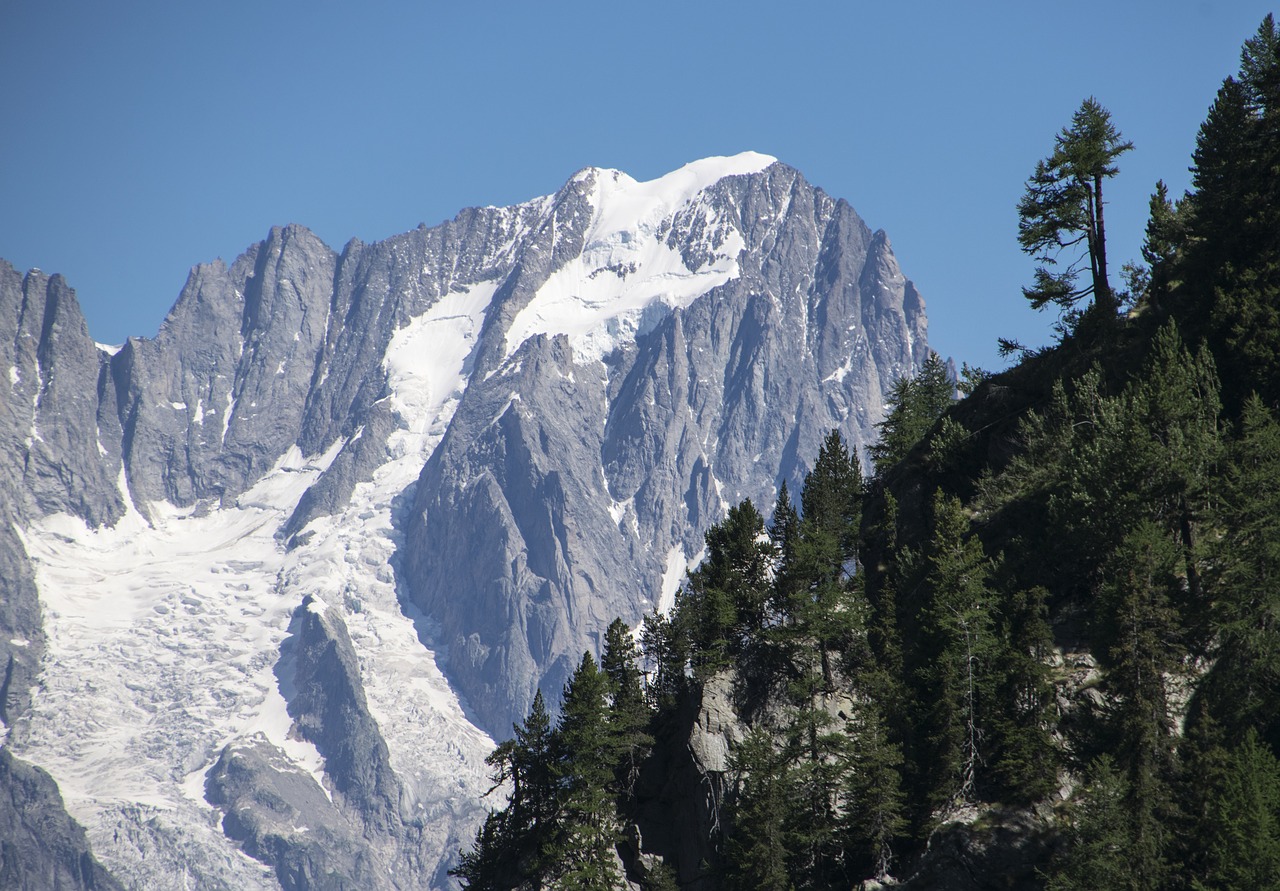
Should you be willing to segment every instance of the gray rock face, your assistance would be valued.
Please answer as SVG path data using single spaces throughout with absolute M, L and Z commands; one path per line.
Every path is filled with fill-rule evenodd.
M 273 866 L 281 887 L 290 891 L 339 891 L 387 888 L 386 869 L 360 840 L 359 827 L 333 803 L 310 775 L 296 770 L 283 754 L 261 737 L 225 748 L 206 780 L 206 799 L 224 809 L 223 828 L 229 837 L 241 842 L 247 854 Z
M 63 511 L 82 516 L 94 524 L 111 523 L 121 515 L 124 505 L 115 487 L 120 465 L 120 427 L 114 420 L 115 396 L 106 366 L 106 357 L 92 341 L 75 295 L 60 275 L 48 276 L 35 270 L 22 277 L 6 262 L 0 259 L 0 363 L 8 367 L 8 381 L 0 381 L 0 470 L 5 494 L 17 519 Z
M 133 338 L 116 352 L 94 345 L 66 282 L 0 263 L 0 358 L 10 365 L 8 388 L 0 381 L 0 507 L 20 530 L 36 529 L 55 563 L 65 544 L 45 519 L 64 512 L 94 527 L 137 522 L 168 548 L 167 518 L 278 515 L 278 550 L 242 566 L 223 555 L 205 566 L 186 550 L 192 588 L 234 576 L 242 590 L 305 592 L 308 560 L 340 572 L 323 614 L 298 605 L 290 629 L 255 627 L 251 609 L 236 615 L 237 633 L 272 642 L 243 668 L 275 665 L 293 734 L 324 757 L 325 788 L 291 767 L 286 743 L 239 731 L 248 719 L 211 731 L 210 762 L 157 765 L 147 781 L 189 791 L 198 768 L 227 833 L 289 888 L 439 885 L 459 839 L 466 840 L 481 812 L 467 772 L 476 770 L 475 741 L 451 743 L 458 786 L 424 795 L 406 760 L 425 746 L 398 747 L 379 721 L 402 721 L 416 706 L 385 687 L 420 683 L 434 710 L 458 693 L 476 726 L 504 739 L 541 687 L 554 701 L 584 649 L 599 650 L 604 629 L 617 615 L 632 623 L 665 598 L 701 550 L 703 532 L 731 504 L 749 496 L 766 512 L 782 479 L 798 486 L 824 435 L 836 426 L 855 447 L 872 441 L 890 383 L 918 367 L 928 353 L 923 301 L 899 270 L 886 237 L 786 165 L 747 155 L 704 161 L 643 185 L 615 171 L 584 169 L 553 195 L 513 207 L 466 210 L 448 222 L 367 245 L 353 240 L 338 254 L 298 225 L 278 228 L 236 260 L 196 266 L 155 340 Z M 11 745 L 21 746 L 42 648 L 74 615 L 49 614 L 41 628 L 34 573 L 19 536 L 6 522 L 0 530 L 0 655 L 7 666 L 0 702 Z M 399 656 L 378 661 L 397 629 L 368 610 L 382 589 L 400 621 L 413 621 L 417 659 L 436 657 L 452 689 L 438 689 Z M 109 864 L 152 850 L 151 863 L 178 863 L 180 848 L 157 836 L 131 839 Z M 205 699 L 266 709 L 236 668 Z M 200 831 L 179 821 L 171 837 L 198 847 Z M 128 689 L 155 709 L 157 691 Z M 223 850 L 211 842 L 201 856 L 214 864 Z M 105 823 L 89 835 L 112 843 Z M 249 875 L 234 861 L 222 875 Z
M 55 782 L 44 772 L 14 758 L 8 749 L 0 748 L 0 887 L 17 891 L 49 891 L 54 888 L 69 891 L 117 891 L 122 888 L 101 866 L 90 853 L 84 830 L 65 814 Z
M 498 294 L 508 294 L 477 345 L 478 368 L 445 437 L 423 471 L 408 529 L 406 584 L 416 604 L 440 620 L 452 675 L 487 728 L 498 733 L 525 714 L 538 685 L 554 698 L 584 649 L 598 649 L 603 628 L 617 615 L 634 624 L 657 599 L 656 584 L 673 549 L 691 559 L 700 551 L 702 531 L 729 505 L 749 496 L 767 512 L 782 478 L 797 487 L 822 437 L 834 426 L 859 448 L 871 441 L 891 381 L 911 371 L 927 356 L 923 302 L 899 270 L 883 233 L 872 233 L 847 204 L 827 197 L 791 169 L 777 163 L 756 174 L 721 179 L 702 193 L 701 202 L 660 223 L 659 233 L 692 270 L 703 266 L 726 229 L 742 235 L 738 275 L 683 307 L 650 306 L 640 333 L 597 362 L 584 361 L 565 338 L 532 337 L 504 361 L 492 331 L 497 320 L 517 315 L 554 273 L 581 256 L 584 221 L 590 219 L 590 178 L 556 196 L 557 220 L 566 219 L 552 249 L 533 240 Z M 718 220 L 719 233 L 704 230 L 707 219 Z
M 369 712 L 360 677 L 358 661 L 342 618 L 308 597 L 295 613 L 292 636 L 282 648 L 281 682 L 298 734 L 313 743 L 326 760 L 325 771 L 339 793 L 355 806 L 370 831 L 392 835 L 400 829 L 398 814 L 400 790 L 390 767 L 387 746 Z
M 220 261 L 194 269 L 176 304 L 153 340 L 131 338 L 113 361 L 131 493 L 136 504 L 162 500 L 183 506 L 204 498 L 232 499 L 260 477 L 298 438 L 304 407 L 325 344 L 336 261 L 335 254 L 308 230 L 292 226 L 273 230 L 267 240 L 246 253 L 229 268 Z

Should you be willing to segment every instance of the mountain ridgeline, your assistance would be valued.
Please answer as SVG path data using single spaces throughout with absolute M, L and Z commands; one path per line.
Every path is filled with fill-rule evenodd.
M 587 653 L 564 689 L 564 712 L 553 726 L 540 701 L 489 762 L 511 795 L 489 818 L 456 872 L 469 888 L 576 888 L 827 889 L 901 884 L 914 889 L 1280 889 L 1280 377 L 1280 30 L 1269 16 L 1244 47 L 1239 75 L 1226 80 L 1197 138 L 1192 192 L 1174 203 L 1161 183 L 1153 196 L 1142 267 L 1128 267 L 1123 290 L 1107 280 L 1101 192 L 1128 145 L 1099 102 L 1088 98 L 1028 181 L 1022 244 L 1043 263 L 1026 299 L 1062 310 L 1058 343 L 1035 352 L 1009 343 L 1020 361 L 999 375 L 966 368 L 959 398 L 937 358 L 892 389 L 869 480 L 838 430 L 824 440 L 794 502 L 783 487 L 767 521 L 754 500 L 742 500 L 705 534 L 706 558 L 687 578 L 670 613 L 647 616 L 636 653 L 622 623 L 611 630 L 600 666 Z
M 774 158 L 752 154 L 698 161 L 650 183 L 589 167 L 552 195 L 508 208 L 480 208 L 372 245 L 353 240 L 337 253 L 302 226 L 280 227 L 232 262 L 196 266 L 156 337 L 109 348 L 92 341 L 74 293 L 62 278 L 0 264 L 0 345 L 11 372 L 0 392 L 0 652 L 7 783 L 25 785 L 0 799 L 0 823 L 26 827 L 0 855 L 5 887 L 362 888 L 440 887 L 485 816 L 486 754 L 541 697 L 554 704 L 585 650 L 600 654 L 615 616 L 635 626 L 656 606 L 668 606 L 711 525 L 742 498 L 770 504 L 781 483 L 799 486 L 829 429 L 866 448 L 894 382 L 911 376 L 929 356 L 923 300 L 898 268 L 886 236 Z

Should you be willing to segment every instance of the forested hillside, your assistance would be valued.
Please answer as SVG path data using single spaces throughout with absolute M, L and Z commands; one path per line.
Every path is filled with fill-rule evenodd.
M 957 389 L 937 357 L 894 389 L 867 477 L 838 433 L 827 438 L 796 501 L 783 485 L 767 518 L 748 500 L 707 533 L 705 562 L 689 576 L 670 615 L 651 614 L 636 641 L 620 622 L 610 628 L 600 664 L 585 654 L 554 722 L 540 697 L 514 737 L 493 753 L 495 811 L 456 872 L 469 888 L 643 888 L 814 889 L 901 882 L 912 888 L 1253 889 L 1280 887 L 1280 259 L 1280 31 L 1270 16 L 1244 45 L 1239 73 L 1224 82 L 1196 140 L 1192 191 L 1176 202 L 1156 184 L 1141 265 L 1124 268 L 1115 287 L 1107 268 L 1103 189 L 1131 147 L 1099 101 L 1087 99 L 1031 174 L 1019 211 L 1021 245 L 1041 263 L 1024 297 L 1060 315 L 1057 343 L 1035 352 L 1009 342 L 1018 363 L 999 375 L 966 368 Z

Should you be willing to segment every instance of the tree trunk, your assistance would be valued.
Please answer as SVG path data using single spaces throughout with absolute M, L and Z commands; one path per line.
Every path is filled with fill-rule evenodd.
M 1094 298 L 1095 306 L 1104 306 L 1113 313 L 1116 308 L 1115 301 L 1109 283 L 1106 258 L 1105 230 L 1103 214 L 1103 201 L 1102 182 L 1103 176 L 1095 174 L 1092 200 L 1095 206 L 1090 210 L 1096 225 L 1096 246 L 1094 290 Z

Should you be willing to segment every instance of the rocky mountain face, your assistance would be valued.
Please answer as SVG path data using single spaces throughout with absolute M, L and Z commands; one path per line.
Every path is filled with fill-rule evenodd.
M 607 623 L 668 606 L 710 523 L 743 497 L 768 509 L 782 479 L 797 484 L 832 426 L 858 447 L 872 441 L 890 383 L 918 367 L 928 353 L 923 300 L 899 270 L 886 237 L 782 163 L 748 154 L 696 162 L 650 183 L 598 168 L 582 170 L 553 195 L 508 208 L 479 208 L 370 246 L 353 240 L 338 254 L 301 226 L 279 228 L 236 260 L 197 266 L 154 340 L 133 338 L 117 350 L 93 343 L 71 288 L 60 278 L 0 265 L 0 361 L 9 363 L 9 387 L 0 386 L 0 658 L 6 666 L 0 700 L 5 733 L 0 826 L 55 821 L 67 831 L 0 852 L 0 868 L 76 877 L 17 887 L 399 888 L 446 885 L 446 871 L 484 813 L 485 754 L 525 712 L 539 686 L 554 699 L 584 649 L 598 650 Z

